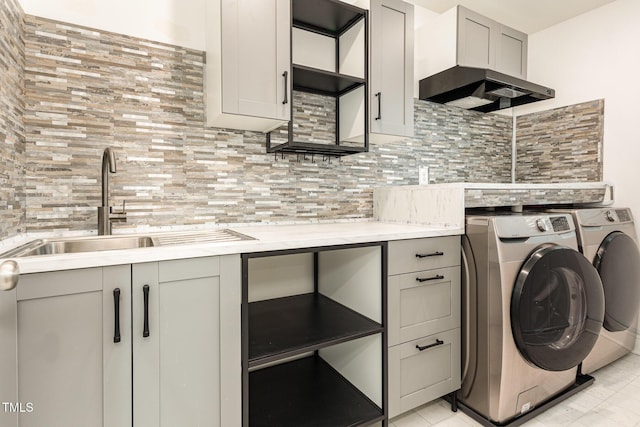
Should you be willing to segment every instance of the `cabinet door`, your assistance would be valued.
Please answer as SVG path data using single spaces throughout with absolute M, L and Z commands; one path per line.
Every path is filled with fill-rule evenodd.
M 371 63 L 370 124 L 372 133 L 402 136 L 413 136 L 413 79 L 414 61 L 413 57 L 414 17 L 414 5 L 396 0 L 371 0 Z
M 132 291 L 134 375 L 133 380 L 134 423 L 135 427 L 164 425 L 205 426 L 241 425 L 240 286 L 240 256 L 227 256 L 170 261 L 133 265 Z M 148 299 L 148 321 L 145 323 L 145 292 Z
M 496 54 L 496 70 L 503 73 L 520 78 L 526 79 L 527 75 L 527 50 L 528 38 L 526 34 L 504 25 L 499 25 L 498 39 Z
M 460 65 L 482 68 L 489 68 L 493 69 L 495 66 L 495 59 L 496 45 L 498 41 L 497 35 L 499 27 L 498 23 L 488 18 L 463 7 L 458 6 L 458 31 L 457 54 L 457 63 Z
M 461 364 L 460 329 L 456 328 L 389 348 L 389 417 L 396 416 L 460 388 L 461 380 Z
M 393 276 L 389 276 L 388 297 L 388 314 L 389 318 L 388 339 L 388 345 L 396 345 L 441 331 L 460 327 L 460 267 L 445 268 Z
M 287 101 L 291 99 L 289 91 L 291 79 L 290 52 L 290 2 L 286 0 L 263 0 L 258 2 L 249 0 L 222 0 L 221 6 L 222 94 L 222 112 L 248 116 L 289 121 L 290 113 L 290 106 Z
M 15 321 L 17 349 L 17 401 L 22 407 L 18 412 L 19 426 L 63 425 L 119 426 L 131 425 L 131 391 L 130 347 L 127 343 L 127 310 L 121 310 L 121 325 L 122 341 L 114 343 L 114 306 L 112 289 L 119 286 L 122 290 L 120 304 L 127 304 L 130 279 L 129 266 L 101 268 L 23 275 L 15 292 Z

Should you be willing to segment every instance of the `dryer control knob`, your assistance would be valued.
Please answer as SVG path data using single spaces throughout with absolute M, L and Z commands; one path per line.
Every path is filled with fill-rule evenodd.
M 614 216 L 612 211 L 610 210 L 609 209 L 606 213 L 606 217 L 609 222 L 615 222 L 615 216 Z
M 536 225 L 539 231 L 543 232 L 547 231 L 547 228 L 545 223 L 542 218 L 541 220 L 540 218 L 536 220 Z

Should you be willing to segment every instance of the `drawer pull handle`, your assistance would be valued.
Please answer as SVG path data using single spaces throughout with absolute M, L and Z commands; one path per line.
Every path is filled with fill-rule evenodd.
M 416 347 L 419 351 L 423 351 L 429 348 L 445 344 L 444 343 L 444 341 L 438 339 L 437 338 L 435 343 L 423 346 L 416 345 Z
M 416 254 L 416 258 L 422 258 L 438 256 L 443 256 L 445 252 L 437 251 L 436 252 L 424 254 L 419 254 L 421 253 Z
M 444 276 L 442 275 L 436 275 L 436 276 L 425 278 L 418 277 L 417 276 L 416 281 L 421 283 L 426 281 L 439 280 L 444 279 Z
M 143 300 L 144 306 L 143 329 L 143 337 L 150 337 L 149 324 L 149 285 L 143 285 Z
M 120 288 L 116 288 L 113 290 L 114 304 L 114 320 L 115 318 L 114 327 L 114 334 L 113 343 L 117 343 L 121 342 L 120 325 Z

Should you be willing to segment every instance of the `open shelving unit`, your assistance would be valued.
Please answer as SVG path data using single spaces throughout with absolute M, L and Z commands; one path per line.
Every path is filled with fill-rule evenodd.
M 291 101 L 292 119 L 288 125 L 286 142 L 277 143 L 272 138 L 271 131 L 266 135 L 267 153 L 319 154 L 338 157 L 368 151 L 369 144 L 368 127 L 368 67 L 368 11 L 337 0 L 292 0 L 292 44 L 295 39 L 293 29 L 301 30 L 322 38 L 334 39 L 334 48 L 329 62 L 333 63 L 332 69 L 316 67 L 292 61 L 292 87 L 294 91 L 305 92 L 333 98 L 336 106 L 335 119 L 336 131 L 333 143 L 298 140 L 295 135 L 294 116 L 295 107 Z M 364 42 L 362 48 L 362 76 L 341 72 L 341 39 L 354 36 L 350 32 L 354 30 L 363 21 Z M 361 135 L 341 137 L 341 124 L 342 119 L 340 110 L 358 110 L 362 105 L 363 111 L 361 115 L 354 111 L 349 120 L 362 121 L 361 125 L 352 122 L 352 127 L 362 130 Z M 362 101 L 358 101 L 360 97 L 357 91 L 362 88 Z
M 372 243 L 242 254 L 242 322 L 243 426 L 355 426 L 381 422 L 383 426 L 387 426 L 386 285 L 387 242 Z M 269 263 L 290 262 L 286 257 L 293 254 L 307 254 L 313 265 L 313 277 L 300 277 L 301 281 L 313 281 L 313 291 L 249 302 L 250 287 L 259 281 L 260 272 L 252 270 L 252 259 L 265 258 Z M 367 362 L 357 364 L 355 373 L 345 368 L 343 361 L 350 358 L 354 351 L 359 354 L 366 354 Z M 369 296 L 359 295 L 364 291 L 379 292 L 372 307 L 359 310 L 356 306 Z M 362 378 L 381 378 L 375 392 L 358 385 Z M 379 264 L 379 271 L 375 272 L 361 266 L 363 262 Z M 354 275 L 342 273 L 367 270 L 354 280 Z M 373 372 L 371 366 L 383 372 Z

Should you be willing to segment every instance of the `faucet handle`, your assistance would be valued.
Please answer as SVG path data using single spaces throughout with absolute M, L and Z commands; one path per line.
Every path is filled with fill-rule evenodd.
M 127 216 L 126 218 L 126 213 L 125 206 L 126 208 L 126 203 L 124 200 L 122 206 L 122 211 L 115 211 L 111 206 L 110 209 L 109 220 L 113 222 L 126 222 Z

